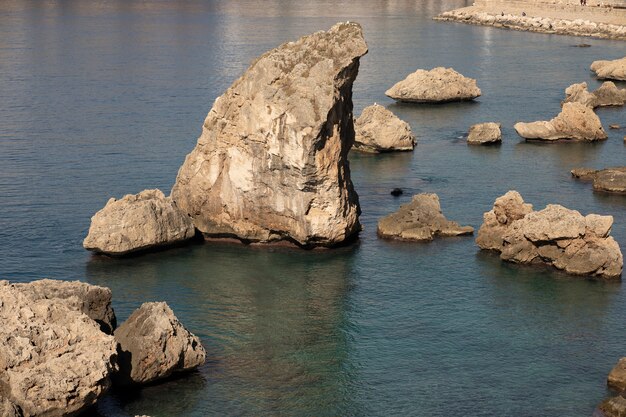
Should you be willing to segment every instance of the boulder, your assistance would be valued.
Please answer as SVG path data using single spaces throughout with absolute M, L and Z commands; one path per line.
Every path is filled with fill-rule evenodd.
M 414 195 L 410 203 L 401 205 L 398 211 L 391 214 L 380 219 L 378 223 L 378 235 L 384 238 L 415 241 L 430 241 L 436 236 L 454 236 L 472 234 L 474 229 L 469 226 L 461 226 L 456 222 L 447 220 L 442 213 L 438 196 L 432 193 L 425 193 Z
M 607 379 L 607 385 L 612 388 L 619 391 L 626 391 L 626 357 L 622 357 L 610 372 Z
M 605 400 L 600 404 L 599 408 L 603 413 L 604 417 L 626 417 L 626 399 L 620 395 L 612 397 Z
M 215 102 L 204 123 L 202 133 L 195 148 L 185 159 L 172 191 L 172 197 L 183 211 L 191 216 L 197 229 L 210 238 L 235 237 L 245 243 L 288 241 L 304 247 L 339 245 L 360 232 L 358 197 L 352 185 L 347 155 L 354 142 L 352 85 L 358 73 L 359 59 L 368 51 L 360 25 L 353 23 L 339 23 L 326 32 L 317 32 L 293 42 L 286 43 L 262 55 Z
M 355 121 L 355 140 L 353 149 L 364 152 L 375 153 L 394 151 L 409 151 L 413 150 L 416 144 L 416 140 L 408 124 L 400 119 L 390 111 L 379 105 L 375 104 L 364 109 L 360 116 Z
M 467 142 L 468 144 L 477 145 L 486 145 L 500 143 L 502 142 L 501 126 L 500 123 L 489 122 L 487 123 L 476 124 L 470 127 Z
M 75 311 L 82 312 L 98 323 L 102 331 L 108 334 L 112 334 L 116 326 L 116 318 L 111 304 L 112 300 L 112 294 L 109 288 L 92 285 L 78 281 L 64 281 L 47 279 L 43 279 L 27 283 L 17 283 L 12 285 L 32 300 L 47 299 L 60 300 L 66 306 Z
M 114 333 L 115 338 L 119 345 L 119 356 L 118 360 L 120 369 L 116 377 L 116 383 L 123 385 L 142 384 L 165 378 L 176 372 L 189 370 L 205 363 L 206 353 L 198 338 L 189 332 L 178 320 L 168 305 L 164 302 L 145 303 L 130 316 Z
M 626 89 L 619 89 L 612 81 L 606 81 L 596 90 L 592 93 L 587 90 L 587 83 L 585 82 L 569 86 L 565 91 L 566 98 L 562 103 L 577 102 L 591 108 L 609 106 L 622 106 L 626 101 Z
M 621 80 L 622 81 L 626 80 L 626 57 L 614 60 L 601 60 L 595 61 L 591 64 L 590 69 L 595 72 L 598 78 L 603 79 Z
M 77 310 L 75 305 L 67 306 L 64 298 L 34 298 L 30 290 L 23 291 L 21 287 L 1 280 L 0 285 L 0 379 L 0 396 L 17 406 L 25 417 L 36 416 L 52 417 L 74 415 L 91 406 L 111 385 L 110 375 L 116 368 L 116 344 L 114 338 L 102 332 L 96 322 L 83 313 Z
M 515 124 L 514 128 L 521 137 L 528 139 L 537 139 L 549 141 L 553 141 L 561 139 L 569 139 L 587 141 L 593 141 L 606 139 L 607 135 L 602 126 L 599 118 L 592 109 L 580 103 L 564 103 L 561 113 L 550 121 L 540 121 L 529 123 L 524 123 L 520 122 Z
M 95 214 L 92 218 L 88 234 L 83 243 L 85 249 L 112 256 L 119 256 L 173 245 L 189 240 L 195 236 L 195 230 L 190 218 L 178 208 L 171 198 L 165 196 L 160 190 L 145 190 L 135 195 L 127 195 L 119 200 L 112 198 L 107 202 L 106 206 Z
M 384 93 L 396 101 L 424 103 L 429 102 L 444 102 L 473 100 L 481 95 L 481 90 L 477 87 L 476 80 L 464 76 L 451 68 L 438 67 L 429 71 L 420 69 L 409 75 L 403 80 L 397 83 Z
M 586 168 L 578 168 L 571 171 L 573 176 L 582 180 L 589 180 L 593 181 L 593 186 L 594 190 L 599 191 L 613 193 L 626 193 L 626 167 L 613 167 L 599 170 L 595 170 Z
M 479 230 L 476 242 L 482 249 L 488 249 L 500 252 L 500 258 L 507 261 L 522 263 L 544 263 L 570 274 L 592 276 L 607 279 L 619 279 L 623 266 L 623 258 L 618 243 L 609 235 L 613 222 L 613 217 L 593 214 L 583 216 L 577 211 L 568 209 L 559 205 L 548 205 L 544 210 L 532 211 L 532 206 L 526 205 L 517 192 L 511 191 L 497 199 L 493 209 L 484 215 L 484 222 Z M 508 207 L 508 214 L 502 207 Z

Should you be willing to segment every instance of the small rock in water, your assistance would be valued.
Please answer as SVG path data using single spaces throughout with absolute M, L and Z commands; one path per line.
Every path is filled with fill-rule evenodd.
M 401 195 L 403 194 L 403 190 L 400 188 L 395 188 L 391 191 L 391 195 L 396 197 Z M 626 141 L 626 138 L 625 139 Z
M 608 126 L 610 127 L 608 128 L 613 129 L 620 129 L 620 125 L 616 124 L 612 124 Z
M 572 47 L 587 48 L 592 46 L 590 44 L 580 43 L 582 44 L 571 45 Z

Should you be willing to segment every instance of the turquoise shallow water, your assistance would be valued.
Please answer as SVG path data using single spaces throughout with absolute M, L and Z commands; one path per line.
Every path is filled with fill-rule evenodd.
M 17 281 L 41 278 L 78 279 L 112 288 L 120 322 L 145 300 L 166 300 L 186 326 L 202 338 L 211 359 L 190 376 L 133 393 L 111 392 L 89 415 L 119 417 L 146 414 L 158 417 L 223 415 L 322 416 L 588 416 L 606 395 L 605 376 L 619 357 L 626 355 L 626 292 L 621 284 L 588 281 L 541 268 L 504 264 L 493 254 L 479 252 L 472 238 L 451 238 L 424 245 L 381 241 L 375 236 L 376 221 L 418 192 L 438 192 L 447 217 L 477 227 L 496 197 L 514 188 L 538 208 L 554 202 L 582 211 L 614 215 L 614 238 L 626 248 L 626 197 L 594 194 L 589 184 L 572 181 L 569 172 L 573 167 L 623 165 L 626 157 L 625 130 L 607 130 L 610 139 L 600 144 L 526 144 L 512 131 L 513 122 L 547 119 L 557 115 L 565 86 L 586 80 L 592 89 L 599 85 L 587 68 L 593 60 L 624 56 L 624 42 L 525 33 L 431 21 L 439 11 L 467 5 L 469 1 L 221 1 L 204 2 L 112 1 L 0 2 L 0 277 Z M 193 148 L 209 106 L 257 55 L 283 42 L 345 20 L 361 22 L 370 48 L 354 88 L 355 114 L 374 101 L 383 104 L 410 123 L 419 140 L 414 153 L 377 156 L 351 155 L 352 176 L 362 204 L 364 230 L 357 245 L 328 252 L 205 244 L 120 261 L 93 257 L 80 247 L 91 217 L 111 197 L 155 187 L 169 191 L 185 155 Z M 389 86 L 417 68 L 449 66 L 477 79 L 484 95 L 474 103 L 413 106 L 395 104 L 383 95 Z M 472 123 L 494 120 L 503 123 L 504 143 L 501 147 L 468 148 L 462 137 Z M 626 109 L 598 109 L 603 124 L 626 124 Z M 403 187 L 407 193 L 396 200 L 388 194 L 392 187 Z M 591 48 L 572 48 L 572 44 L 591 43 Z

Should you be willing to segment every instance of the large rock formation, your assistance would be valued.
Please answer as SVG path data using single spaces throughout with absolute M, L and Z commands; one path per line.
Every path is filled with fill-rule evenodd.
M 499 251 L 501 259 L 519 263 L 544 263 L 571 274 L 593 276 L 609 279 L 620 278 L 623 266 L 623 258 L 618 243 L 609 235 L 614 217 L 591 214 L 583 216 L 577 211 L 568 209 L 559 205 L 549 205 L 541 211 L 532 211 L 532 206 L 525 203 L 517 191 L 510 191 L 496 200 L 492 210 L 484 214 L 484 221 L 478 233 L 476 243 L 483 249 L 489 249 Z
M 391 112 L 382 106 L 375 104 L 364 109 L 359 118 L 355 119 L 355 141 L 353 149 L 365 152 L 376 153 L 394 151 L 412 151 L 417 143 L 415 137 L 412 133 L 409 125 Z
M 613 193 L 626 193 L 626 167 L 613 167 L 611 168 L 597 170 L 585 168 L 579 168 L 571 171 L 572 175 L 576 178 L 593 181 L 593 186 L 594 190 Z
M 214 104 L 205 121 L 196 147 L 187 157 L 179 172 L 171 194 L 178 206 L 192 217 L 195 226 L 207 237 L 234 237 L 246 242 L 290 241 L 302 246 L 332 246 L 343 242 L 360 231 L 358 198 L 351 181 L 347 155 L 354 142 L 354 129 L 352 111 L 352 85 L 357 75 L 360 57 L 368 51 L 360 26 L 355 23 L 339 23 L 326 32 L 319 32 L 282 45 L 262 55 L 248 69 Z
M 415 195 L 410 203 L 402 205 L 397 212 L 391 214 L 380 219 L 378 223 L 378 234 L 380 237 L 393 239 L 419 241 L 430 241 L 436 236 L 454 236 L 472 234 L 474 229 L 469 226 L 461 226 L 456 222 L 447 220 L 442 213 L 438 196 L 432 193 L 424 193 Z
M 32 300 L 46 299 L 59 300 L 66 306 L 75 311 L 82 312 L 100 325 L 102 331 L 108 334 L 112 334 L 116 326 L 116 318 L 111 304 L 112 300 L 112 294 L 109 288 L 92 285 L 78 281 L 64 281 L 47 279 L 43 279 L 27 283 L 17 283 L 12 285 Z
M 86 249 L 113 256 L 118 256 L 181 243 L 194 237 L 195 230 L 190 218 L 179 209 L 173 201 L 159 190 L 145 190 L 135 195 L 127 195 L 119 200 L 112 198 L 108 201 L 105 207 L 99 211 L 92 217 L 89 232 L 83 243 Z
M 10 411 L 12 404 L 18 406 L 24 416 L 45 416 L 50 417 L 74 415 L 92 405 L 110 386 L 110 374 L 115 370 L 116 344 L 114 338 L 102 332 L 96 322 L 80 311 L 74 300 L 70 300 L 70 306 L 66 305 L 67 300 L 63 297 L 41 298 L 32 289 L 10 284 L 6 281 L 0 281 L 0 376 L 0 397 L 8 400 Z
M 489 122 L 487 123 L 476 124 L 471 126 L 468 134 L 467 143 L 473 145 L 485 145 L 501 143 L 502 141 L 501 127 L 500 123 Z
M 168 377 L 173 373 L 192 369 L 204 363 L 206 356 L 205 350 L 202 346 L 199 339 L 183 327 L 167 304 L 163 302 L 145 303 L 138 309 L 115 331 L 114 336 L 119 345 L 119 359 L 120 370 L 115 381 L 124 384 L 138 384 L 150 382 Z
M 601 60 L 595 61 L 591 64 L 590 69 L 595 72 L 598 78 L 603 79 L 622 80 L 622 81 L 626 80 L 626 57 L 614 60 Z
M 586 82 L 570 85 L 565 91 L 566 98 L 562 103 L 577 102 L 592 108 L 610 106 L 622 106 L 626 101 L 626 89 L 619 89 L 612 81 L 605 81 L 598 89 L 593 92 L 588 91 Z
M 529 123 L 524 123 L 520 122 L 515 124 L 514 128 L 521 137 L 528 139 L 539 139 L 549 141 L 553 141 L 561 139 L 569 139 L 587 141 L 593 141 L 606 139 L 607 135 L 602 126 L 599 118 L 592 109 L 580 103 L 565 103 L 560 114 L 549 121 L 540 121 Z
M 430 102 L 444 102 L 472 100 L 481 95 L 481 90 L 477 87 L 476 80 L 464 76 L 451 68 L 438 67 L 429 71 L 420 69 L 409 75 L 403 80 L 397 83 L 384 93 L 397 101 L 406 102 L 415 102 L 419 103 Z

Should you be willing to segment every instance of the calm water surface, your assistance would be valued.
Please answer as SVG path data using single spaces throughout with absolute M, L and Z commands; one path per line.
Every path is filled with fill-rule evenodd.
M 477 228 L 496 197 L 514 188 L 538 208 L 554 202 L 586 212 L 614 215 L 613 236 L 626 249 L 626 197 L 594 194 L 589 184 L 572 181 L 569 172 L 573 167 L 623 165 L 626 157 L 625 130 L 607 130 L 610 138 L 602 144 L 524 144 L 511 128 L 515 121 L 545 120 L 557 114 L 565 86 L 585 80 L 593 89 L 599 85 L 587 69 L 592 60 L 624 57 L 626 43 L 526 33 L 431 21 L 432 16 L 443 10 L 469 5 L 470 1 L 195 1 L 5 1 L 0 4 L 0 277 L 23 282 L 39 278 L 78 279 L 112 288 L 120 321 L 146 300 L 166 300 L 189 329 L 201 337 L 210 354 L 208 363 L 190 376 L 135 392 L 109 394 L 90 415 L 121 417 L 145 414 L 157 417 L 226 415 L 257 416 L 588 416 L 606 395 L 605 376 L 619 357 L 626 355 L 626 289 L 621 285 L 572 278 L 546 269 L 505 264 L 492 254 L 479 252 L 472 238 L 453 238 L 426 244 L 393 243 L 375 238 L 376 221 L 418 192 L 438 192 L 447 217 Z M 370 48 L 354 88 L 355 114 L 374 102 L 382 103 L 409 123 L 420 141 L 414 153 L 350 157 L 353 179 L 362 204 L 364 230 L 358 245 L 333 251 L 303 251 L 206 244 L 119 261 L 93 257 L 80 247 L 92 215 L 111 197 L 155 187 L 168 191 L 185 156 L 194 146 L 211 103 L 261 53 L 281 43 L 346 20 L 361 22 Z M 383 95 L 386 88 L 416 69 L 448 66 L 477 79 L 484 95 L 474 103 L 417 106 L 397 105 Z M 504 143 L 501 147 L 469 148 L 462 137 L 472 123 L 497 120 L 503 124 Z M 625 108 L 597 110 L 604 124 L 626 124 Z M 396 200 L 388 194 L 393 186 L 408 191 Z M 571 47 L 584 41 L 590 48 Z

